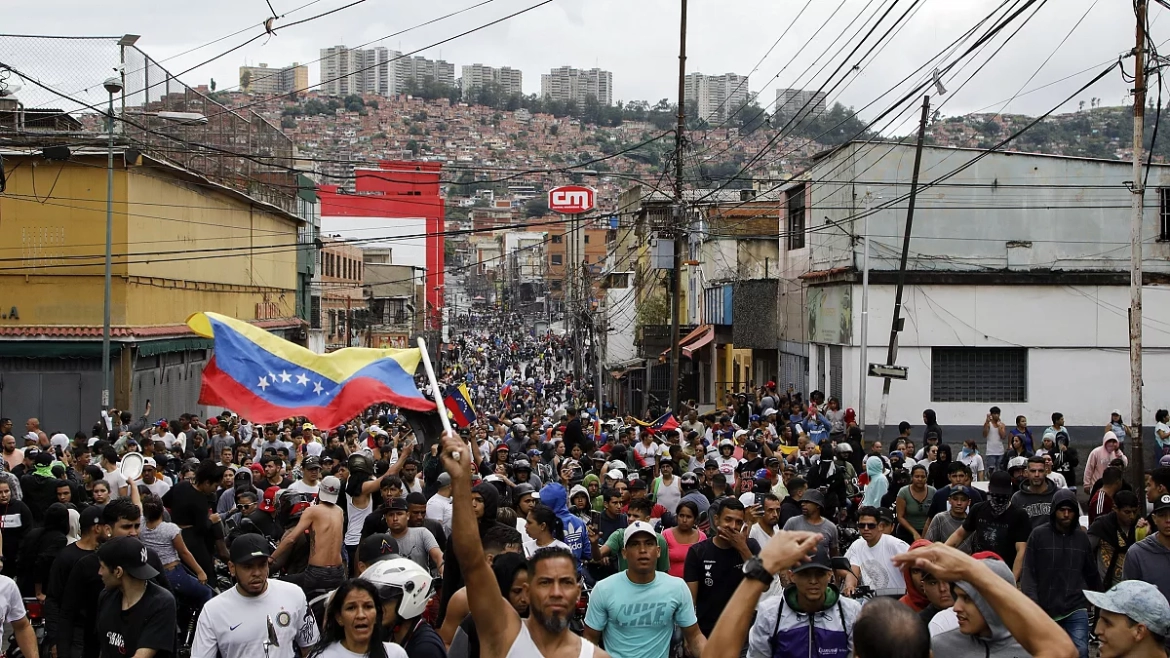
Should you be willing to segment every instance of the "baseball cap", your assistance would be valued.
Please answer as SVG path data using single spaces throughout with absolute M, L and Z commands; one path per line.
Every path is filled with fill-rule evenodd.
M 36 454 L 35 463 L 39 466 L 48 466 L 52 464 L 55 458 L 51 452 L 43 451 Z
M 451 478 L 450 474 L 446 472 L 441 472 L 438 477 L 436 481 L 438 486 L 441 487 L 447 486 L 451 484 Z
M 1121 410 L 1116 408 L 1112 410 L 1111 414 L 1121 416 Z
M 145 457 L 143 460 L 143 468 L 148 467 L 157 468 L 157 464 L 156 460 L 152 457 Z
M 1170 635 L 1170 604 L 1155 585 L 1141 580 L 1126 580 L 1119 583 L 1106 592 L 1097 592 L 1085 590 L 1084 594 L 1091 604 L 1103 610 L 1123 615 L 1136 622 L 1144 625 L 1155 634 L 1162 636 Z
M 796 573 L 811 569 L 818 569 L 828 571 L 832 571 L 830 559 L 827 552 L 819 551 L 811 556 L 809 561 L 800 564 L 793 568 L 791 572 Z
M 398 542 L 391 535 L 384 533 L 377 533 L 367 537 L 360 542 L 357 549 L 357 560 L 369 565 L 388 557 L 398 556 L 399 552 Z
M 306 470 L 316 468 L 321 468 L 321 461 L 319 457 L 315 456 L 308 456 L 303 460 L 302 465 L 302 470 Z
M 390 511 L 408 511 L 409 507 L 405 498 L 392 498 L 387 503 L 383 509 L 383 514 Z
M 612 468 L 607 470 L 605 475 L 608 478 L 616 480 L 625 480 L 625 473 L 620 469 Z
M 272 551 L 270 544 L 263 536 L 257 533 L 248 533 L 239 536 L 232 543 L 230 549 L 230 562 L 238 564 L 244 563 L 263 558 L 266 559 L 271 555 Z
M 631 491 L 638 490 L 648 490 L 648 485 L 645 480 L 639 479 L 632 479 L 629 484 L 629 488 Z
M 1027 458 L 1022 456 L 1016 456 L 1018 457 L 1011 458 L 1008 463 L 1008 469 L 1009 471 L 1016 468 L 1027 468 Z
M 956 487 L 953 487 L 948 494 L 948 498 L 958 496 L 965 496 L 970 499 L 974 498 L 971 488 L 966 486 L 960 486 Z
M 1164 494 L 1155 501 L 1154 500 L 1152 512 L 1155 513 L 1165 509 L 1170 509 L 1170 494 Z
M 716 469 L 719 467 L 719 463 L 713 459 L 709 459 L 705 461 L 704 466 L 705 469 L 712 468 Z
M 1159 466 L 1170 466 L 1170 455 L 1163 455 L 1159 460 Z
M 681 484 L 689 485 L 693 485 L 698 483 L 698 477 L 695 473 L 691 472 L 685 472 L 680 477 Z
M 276 500 L 281 490 L 280 486 L 274 485 L 265 489 L 262 499 L 259 504 L 259 509 L 264 512 L 271 513 L 276 511 Z
M 312 430 L 316 429 L 312 423 L 305 423 L 301 426 L 303 430 Z
M 321 481 L 318 493 L 318 497 L 321 501 L 335 504 L 338 500 L 341 489 L 340 480 L 336 477 L 331 475 L 326 477 Z
M 743 446 L 744 452 L 750 452 L 757 453 L 760 451 L 760 447 L 758 443 L 753 440 L 748 440 Z
M 809 488 L 799 502 L 810 502 L 817 505 L 823 509 L 825 505 L 824 495 L 817 489 Z
M 91 527 L 102 523 L 102 514 L 104 510 L 104 505 L 91 505 L 82 510 L 79 515 L 79 523 L 80 531 L 84 532 Z
M 97 553 L 99 560 L 109 567 L 114 568 L 120 567 L 131 577 L 141 580 L 148 580 L 158 575 L 158 571 L 148 564 L 148 550 L 137 537 L 118 537 L 105 542 L 98 548 Z
M 623 544 L 623 548 L 628 546 L 634 536 L 643 533 L 648 533 L 653 537 L 658 537 L 653 527 L 649 523 L 642 521 L 636 521 L 628 526 L 624 533 Z
M 994 495 L 1012 495 L 1013 489 L 1010 474 L 1004 471 L 996 471 L 991 475 L 988 490 L 989 494 Z M 1166 496 L 1168 503 L 1170 503 L 1170 496 Z

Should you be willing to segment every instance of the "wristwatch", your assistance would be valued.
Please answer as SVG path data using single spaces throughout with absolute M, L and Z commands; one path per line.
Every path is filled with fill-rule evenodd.
M 754 579 L 766 585 L 770 586 L 773 581 L 773 576 L 764 566 L 760 557 L 753 557 L 745 562 L 742 567 L 742 571 L 746 577 Z

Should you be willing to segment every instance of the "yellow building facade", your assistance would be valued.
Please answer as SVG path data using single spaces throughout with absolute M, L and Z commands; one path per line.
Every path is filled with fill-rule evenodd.
M 296 340 L 305 327 L 296 317 L 298 217 L 188 171 L 137 153 L 114 153 L 111 332 L 114 352 L 113 406 L 138 412 L 149 397 L 157 417 L 195 411 L 200 372 L 210 354 L 209 344 L 190 333 L 184 323 L 191 312 L 213 311 L 256 323 Z M 74 151 L 67 160 L 48 160 L 38 152 L 2 152 L 7 183 L 0 204 L 0 416 L 45 418 L 45 429 L 70 433 L 89 427 L 100 406 L 100 364 L 95 374 L 92 361 L 99 359 L 103 321 L 107 170 L 104 149 Z M 48 404 L 73 388 L 64 403 Z

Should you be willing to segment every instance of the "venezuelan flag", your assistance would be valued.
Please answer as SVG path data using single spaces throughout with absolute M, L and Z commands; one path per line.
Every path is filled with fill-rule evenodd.
M 681 427 L 670 411 L 653 422 L 649 422 L 634 418 L 632 419 L 634 423 L 644 428 L 651 433 L 676 430 Z
M 445 407 L 450 411 L 455 422 L 460 427 L 466 427 L 475 422 L 477 415 L 468 390 L 464 383 L 456 387 L 448 387 L 444 396 Z
M 335 427 L 353 418 L 373 404 L 388 403 L 416 411 L 436 411 L 435 403 L 425 398 L 415 385 L 413 376 L 423 356 L 417 348 L 401 349 L 346 348 L 327 355 L 319 355 L 243 321 L 213 313 L 194 313 L 186 323 L 198 335 L 214 339 L 215 355 L 205 368 L 199 402 L 232 409 L 253 422 L 265 423 L 302 415 L 317 426 Z

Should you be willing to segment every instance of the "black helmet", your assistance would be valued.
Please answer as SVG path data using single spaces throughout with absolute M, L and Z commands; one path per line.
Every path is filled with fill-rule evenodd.
M 349 456 L 348 460 L 347 467 L 351 474 L 362 474 L 368 476 L 374 475 L 374 462 L 367 456 L 360 453 L 356 453 Z
M 538 493 L 533 485 L 526 483 L 521 483 L 512 488 L 512 497 L 513 501 L 518 502 L 526 495 Z

